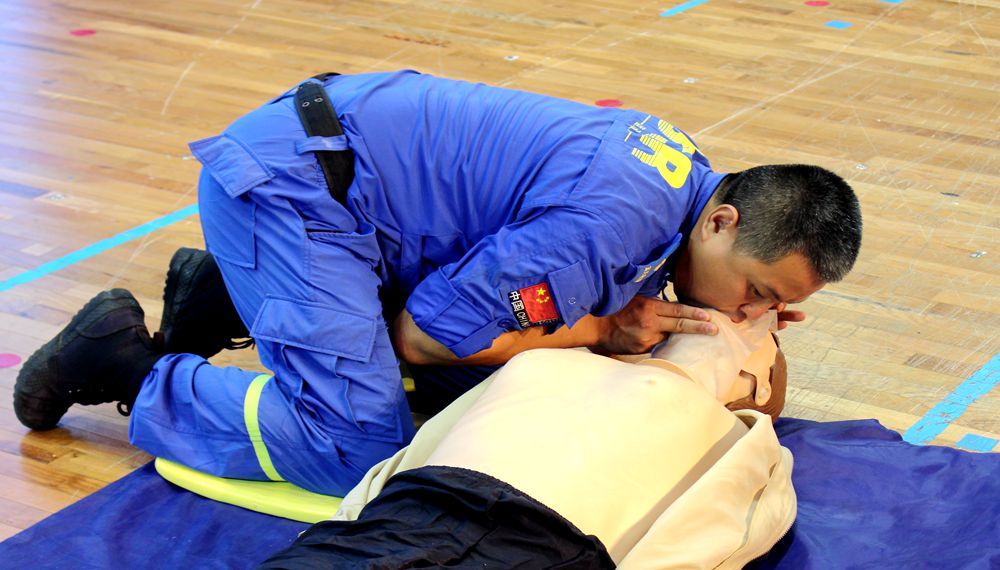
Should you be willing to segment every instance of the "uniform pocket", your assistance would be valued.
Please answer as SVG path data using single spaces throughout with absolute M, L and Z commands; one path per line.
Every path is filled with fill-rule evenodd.
M 269 354 L 274 374 L 295 396 L 302 407 L 317 417 L 317 426 L 329 432 L 351 437 L 398 443 L 403 435 L 403 414 L 406 408 L 397 362 L 380 318 L 353 314 L 325 304 L 302 300 L 269 297 L 264 301 L 250 332 L 258 340 L 262 355 Z
M 264 302 L 251 329 L 251 337 L 302 348 L 320 353 L 344 357 L 367 363 L 371 358 L 375 340 L 376 324 L 374 319 L 344 312 L 328 306 L 308 301 L 268 297 Z
M 224 135 L 220 135 L 191 143 L 189 147 L 193 154 L 230 197 L 235 198 L 255 187 L 274 178 L 275 174 L 247 148 L 237 141 Z
M 308 232 L 308 244 L 307 281 L 314 291 L 314 298 L 339 310 L 360 315 L 379 315 L 382 311 L 379 299 L 379 290 L 383 282 L 384 266 L 381 262 L 381 253 L 377 242 L 375 228 L 371 223 L 361 221 L 356 232 Z
M 275 177 L 275 173 L 239 141 L 224 135 L 220 135 L 189 144 L 192 154 L 204 165 L 199 188 L 200 211 L 205 238 L 213 255 L 220 259 L 241 267 L 254 268 L 256 263 L 256 253 L 254 232 L 256 212 L 256 204 L 245 194 L 252 189 L 270 181 Z
M 377 242 L 375 226 L 365 221 L 359 221 L 356 231 L 351 232 L 316 230 L 307 230 L 308 237 L 315 245 L 321 248 L 330 248 L 345 252 L 349 252 L 353 257 L 374 267 L 378 264 L 381 258 L 381 253 Z
M 597 300 L 597 293 L 593 281 L 593 275 L 587 267 L 586 261 L 579 261 L 565 268 L 549 273 L 548 279 L 559 314 L 567 326 L 571 327 L 581 318 L 590 313 Z

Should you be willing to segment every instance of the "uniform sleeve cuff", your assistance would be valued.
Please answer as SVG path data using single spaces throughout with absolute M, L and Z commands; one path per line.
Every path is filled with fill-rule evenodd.
M 499 322 L 482 313 L 481 309 L 463 297 L 439 271 L 428 276 L 415 290 L 407 301 L 406 308 L 412 316 L 416 325 L 425 333 L 445 346 L 460 358 L 467 357 L 491 346 L 494 338 L 507 331 Z

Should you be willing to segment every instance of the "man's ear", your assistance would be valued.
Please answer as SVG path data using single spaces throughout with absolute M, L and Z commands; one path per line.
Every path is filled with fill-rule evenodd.
M 729 204 L 720 204 L 712 209 L 705 218 L 701 228 L 701 236 L 704 241 L 716 236 L 723 235 L 734 238 L 739 219 L 739 212 L 735 207 Z

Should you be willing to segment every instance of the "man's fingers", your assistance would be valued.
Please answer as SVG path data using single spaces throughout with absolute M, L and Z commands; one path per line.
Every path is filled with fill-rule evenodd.
M 656 305 L 656 312 L 659 316 L 698 321 L 709 321 L 710 317 L 707 312 L 699 308 L 677 303 L 665 301 L 658 301 Z
M 707 334 L 712 335 L 717 333 L 717 327 L 710 320 L 710 315 L 703 309 L 679 303 L 657 300 L 655 307 L 655 312 L 660 318 L 660 330 L 665 333 L 672 334 Z
M 777 313 L 777 315 L 779 322 L 800 322 L 806 320 L 806 314 L 802 311 L 791 310 L 793 311 L 782 311 Z
M 806 318 L 806 314 L 802 311 L 797 311 L 793 310 L 791 311 L 781 311 L 777 313 L 778 320 L 777 327 L 778 331 L 786 329 L 790 322 L 803 322 Z
M 662 320 L 664 327 L 662 331 L 673 334 L 679 333 L 686 334 L 702 334 L 713 335 L 717 333 L 716 325 L 712 323 L 684 318 L 674 318 L 666 317 Z

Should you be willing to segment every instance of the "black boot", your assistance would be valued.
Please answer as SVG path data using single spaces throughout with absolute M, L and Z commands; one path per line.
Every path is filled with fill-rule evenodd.
M 167 275 L 164 293 L 164 308 L 160 332 L 166 353 L 189 353 L 208 358 L 225 349 L 236 349 L 245 348 L 253 344 L 247 328 L 239 316 L 226 289 L 220 270 L 211 254 L 205 251 L 189 248 L 180 248 L 172 257 Z
M 53 429 L 71 405 L 76 403 L 88 405 L 119 401 L 119 411 L 126 415 L 138 394 L 143 381 L 162 354 L 154 350 L 152 340 L 144 323 L 144 312 L 130 292 L 123 289 L 113 289 L 99 294 L 88 302 L 59 334 L 29 357 L 18 374 L 14 390 L 14 410 L 21 424 L 35 430 Z

